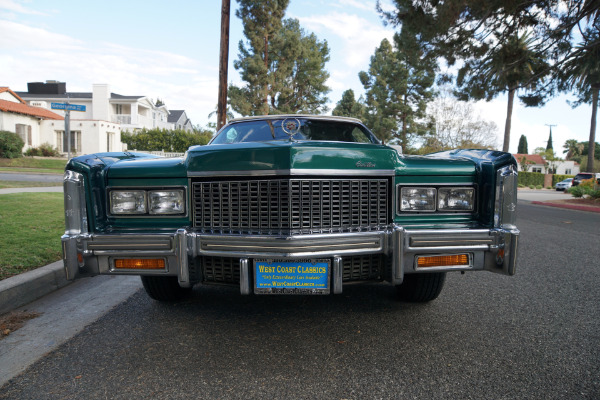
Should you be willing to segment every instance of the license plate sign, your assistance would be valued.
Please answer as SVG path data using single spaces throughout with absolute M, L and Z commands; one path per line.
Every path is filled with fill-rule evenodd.
M 255 294 L 330 294 L 330 260 L 326 259 L 320 259 L 316 260 L 254 260 L 255 284 Z

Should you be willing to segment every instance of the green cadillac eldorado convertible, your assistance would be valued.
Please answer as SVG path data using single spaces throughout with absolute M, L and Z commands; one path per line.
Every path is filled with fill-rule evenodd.
M 340 294 L 346 284 L 361 282 L 387 282 L 396 286 L 399 299 L 421 303 L 435 299 L 441 292 L 447 272 L 485 270 L 510 275 L 515 273 L 519 231 L 516 226 L 517 161 L 508 153 L 485 150 L 455 150 L 418 157 L 401 155 L 396 149 L 382 144 L 358 119 L 293 115 L 279 115 L 235 119 L 222 128 L 208 145 L 191 147 L 182 158 L 165 158 L 139 153 L 100 153 L 72 158 L 67 165 L 64 178 L 66 230 L 62 238 L 65 271 L 68 279 L 99 274 L 116 275 L 140 275 L 148 296 L 161 301 L 181 300 L 197 284 L 235 285 L 244 294 Z

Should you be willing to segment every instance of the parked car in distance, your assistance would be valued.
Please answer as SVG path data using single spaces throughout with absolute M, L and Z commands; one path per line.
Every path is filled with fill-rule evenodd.
M 555 187 L 557 191 L 564 191 L 572 187 L 572 184 L 573 178 L 569 178 L 557 183 Z
M 591 179 L 594 178 L 594 173 L 584 172 L 583 173 L 579 173 L 574 177 L 572 182 L 572 186 L 577 186 L 585 180 Z

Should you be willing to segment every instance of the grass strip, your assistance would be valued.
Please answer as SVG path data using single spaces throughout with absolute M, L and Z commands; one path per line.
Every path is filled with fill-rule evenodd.
M 64 231 L 63 193 L 19 193 L 0 195 L 0 246 L 0 280 L 43 266 L 61 259 L 61 243 L 60 238 Z
M 13 170 L 16 168 L 28 170 L 32 169 L 43 170 L 48 170 L 56 173 L 63 174 L 67 161 L 66 159 L 43 158 L 23 157 L 21 158 L 16 158 L 10 159 L 0 158 L 0 169 L 9 168 Z

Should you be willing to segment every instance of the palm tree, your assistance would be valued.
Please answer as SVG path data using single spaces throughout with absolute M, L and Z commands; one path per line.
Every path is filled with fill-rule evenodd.
M 586 171 L 592 172 L 594 163 L 595 143 L 596 126 L 600 87 L 600 32 L 598 26 L 592 25 L 586 33 L 584 31 L 583 40 L 572 53 L 573 55 L 564 65 L 560 75 L 561 81 L 561 89 L 566 90 L 575 90 L 579 100 L 572 105 L 576 107 L 583 103 L 592 104 L 592 111 L 588 152 L 588 159 Z
M 564 150 L 563 149 L 563 154 L 566 153 L 566 157 L 564 157 L 568 160 L 572 160 L 575 157 L 580 156 L 583 149 L 583 145 L 578 142 L 577 140 L 573 139 L 568 139 L 563 146 Z
M 490 100 L 499 93 L 508 92 L 507 112 L 504 135 L 503 151 L 509 151 L 512 116 L 515 95 L 519 89 L 528 89 L 532 95 L 519 97 L 526 106 L 535 106 L 543 104 L 543 97 L 540 93 L 536 93 L 543 85 L 548 69 L 545 55 L 534 50 L 535 39 L 531 34 L 527 33 L 520 35 L 517 30 L 506 43 L 488 51 L 484 58 L 468 60 L 458 73 L 457 82 L 460 89 L 459 96 L 462 100 L 470 98 Z

